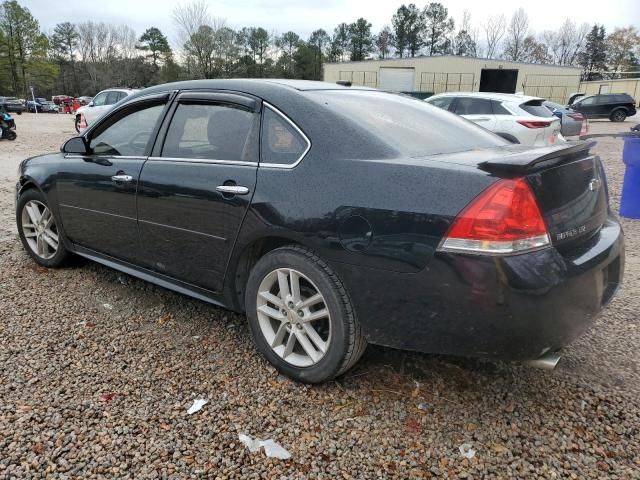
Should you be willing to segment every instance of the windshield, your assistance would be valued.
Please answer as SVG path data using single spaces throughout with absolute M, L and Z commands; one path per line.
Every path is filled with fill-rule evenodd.
M 422 101 L 408 96 L 377 91 L 355 90 L 323 90 L 308 92 L 336 114 L 345 117 L 373 133 L 384 142 L 405 156 L 419 156 L 459 152 L 476 149 L 497 147 L 508 144 L 505 140 L 463 118 Z

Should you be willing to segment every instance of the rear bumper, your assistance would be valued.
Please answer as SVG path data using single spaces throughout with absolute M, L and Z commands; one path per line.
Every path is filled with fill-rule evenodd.
M 620 225 L 611 217 L 598 234 L 571 252 L 560 252 L 554 248 L 515 256 L 495 257 L 437 253 L 428 267 L 418 274 L 404 274 L 347 268 L 339 268 L 354 302 L 358 317 L 370 342 L 393 347 L 426 352 L 520 360 L 535 359 L 547 351 L 554 351 L 570 343 L 591 325 L 603 307 L 614 295 L 621 281 L 624 268 L 624 239 Z

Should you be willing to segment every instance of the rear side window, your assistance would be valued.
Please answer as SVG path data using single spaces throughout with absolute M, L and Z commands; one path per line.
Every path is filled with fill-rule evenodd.
M 549 117 L 553 114 L 542 104 L 544 103 L 540 100 L 531 100 L 520 105 L 520 108 L 530 114 L 539 117 Z
M 630 95 L 626 94 L 620 94 L 618 95 L 613 95 L 614 99 L 612 100 L 613 102 L 622 103 L 630 103 L 634 102 L 634 100 Z
M 162 157 L 167 157 L 191 159 L 205 159 L 235 161 L 257 161 L 257 126 L 259 122 L 259 116 L 245 109 L 230 105 L 212 104 L 180 104 L 174 114 L 166 136 L 162 152 Z
M 441 98 L 436 98 L 432 100 L 428 100 L 428 103 L 437 107 L 441 108 L 445 110 L 448 110 L 451 104 L 455 97 L 439 97 Z
M 491 100 L 479 98 L 465 97 L 459 97 L 455 109 L 455 113 L 459 115 L 490 114 L 493 114 L 493 109 L 491 104 Z
M 120 98 L 120 92 L 114 91 L 108 93 L 106 97 L 105 105 L 112 105 L 118 102 Z
M 261 150 L 262 162 L 270 164 L 285 165 L 290 165 L 295 163 L 303 156 L 309 145 L 308 141 L 293 125 L 280 115 L 268 107 L 264 109 L 261 142 Z
M 500 102 L 492 100 L 491 103 L 493 111 L 493 114 L 498 115 L 511 115 L 511 111 L 510 113 L 505 107 L 504 108 Z

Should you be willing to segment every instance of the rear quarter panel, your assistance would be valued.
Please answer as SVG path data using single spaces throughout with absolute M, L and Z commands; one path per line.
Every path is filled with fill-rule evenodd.
M 264 236 L 282 236 L 293 239 L 316 250 L 327 261 L 401 272 L 418 272 L 426 267 L 453 218 L 471 199 L 496 179 L 487 174 L 471 168 L 420 159 L 387 159 L 383 160 L 333 159 L 317 155 L 309 155 L 294 169 L 259 168 L 256 191 L 238 240 L 237 250 Z

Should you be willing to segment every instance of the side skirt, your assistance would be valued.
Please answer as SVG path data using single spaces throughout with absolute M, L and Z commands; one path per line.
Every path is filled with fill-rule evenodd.
M 197 299 L 218 306 L 229 309 L 228 304 L 222 295 L 218 293 L 198 287 L 152 271 L 114 258 L 78 245 L 74 244 L 73 249 L 74 253 L 111 268 L 159 286 Z

